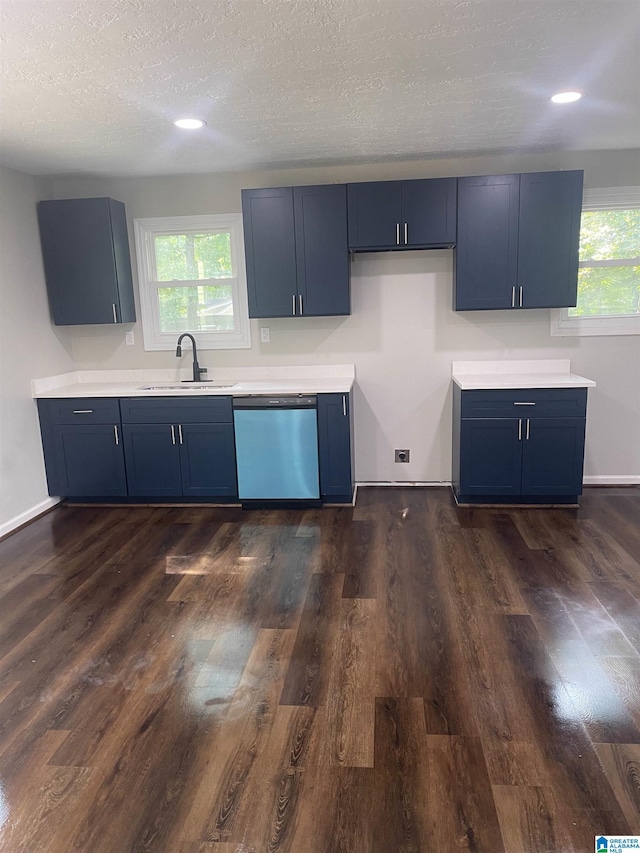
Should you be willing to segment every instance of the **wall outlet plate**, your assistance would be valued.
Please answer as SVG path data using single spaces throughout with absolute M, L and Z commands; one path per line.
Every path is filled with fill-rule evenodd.
M 132 329 L 128 330 L 125 334 L 125 342 L 127 346 L 134 346 L 135 344 L 134 330 Z
M 260 327 L 260 337 L 262 343 L 270 343 L 270 327 Z
M 395 449 L 395 463 L 409 463 L 410 459 L 410 449 Z

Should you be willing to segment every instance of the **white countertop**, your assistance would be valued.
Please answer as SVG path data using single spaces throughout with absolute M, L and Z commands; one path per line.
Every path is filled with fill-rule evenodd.
M 213 369 L 206 376 L 213 384 L 202 388 L 185 386 L 179 390 L 167 388 L 144 390 L 145 385 L 177 384 L 191 377 L 190 369 L 93 371 L 81 371 L 32 380 L 32 392 L 35 398 L 110 397 L 156 397 L 160 396 L 193 397 L 228 395 L 235 396 L 252 394 L 259 395 L 335 393 L 348 393 L 354 385 L 355 369 L 353 365 L 314 365 L 297 367 L 258 367 Z M 224 383 L 226 387 L 216 387 L 216 383 Z
M 463 390 L 481 390 L 543 388 L 563 388 L 596 387 L 594 381 L 571 372 L 569 359 L 557 359 L 555 360 L 529 360 L 453 362 L 452 371 L 453 382 Z

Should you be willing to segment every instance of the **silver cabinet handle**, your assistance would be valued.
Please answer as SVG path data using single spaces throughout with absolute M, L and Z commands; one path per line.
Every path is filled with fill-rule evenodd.
M 118 322 L 117 316 L 116 305 L 115 303 L 112 303 L 113 317 L 113 322 L 116 323 Z
M 85 410 L 73 410 L 73 413 L 76 414 L 84 414 L 93 413 L 93 410 L 89 409 Z
M 292 297 L 292 314 L 295 315 L 296 315 L 296 303 L 295 294 L 293 294 Z
M 523 288 L 524 287 L 520 286 L 519 291 L 519 307 L 523 307 Z
M 516 406 L 534 406 L 537 404 L 534 402 L 515 402 L 514 400 L 513 405 Z
M 528 442 L 530 435 L 530 421 L 531 420 L 527 419 L 526 426 L 526 439 Z
M 301 294 L 299 296 L 299 312 L 301 316 L 303 313 L 303 298 Z
M 518 440 L 521 441 L 522 439 L 522 419 L 518 419 Z
M 115 445 L 118 446 L 119 444 L 119 438 L 118 429 L 117 425 L 114 425 L 114 431 Z
M 512 288 L 512 295 L 511 306 L 512 308 L 515 307 L 515 293 L 516 289 L 514 285 Z
M 406 246 L 408 243 L 408 223 L 404 222 L 404 242 Z
M 396 244 L 400 246 L 400 223 L 396 223 Z
M 343 408 L 343 416 L 347 417 L 346 416 L 347 414 L 346 407 L 346 396 L 344 395 L 342 396 Z
M 170 427 L 171 432 L 172 444 L 174 445 L 176 444 L 175 433 L 174 425 L 172 424 Z
M 181 446 L 183 443 L 183 437 L 182 426 L 180 423 L 178 426 L 179 438 L 179 442 Z

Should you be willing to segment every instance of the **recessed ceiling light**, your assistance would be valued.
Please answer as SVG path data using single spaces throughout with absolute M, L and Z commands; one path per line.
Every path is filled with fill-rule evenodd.
M 174 122 L 176 126 L 182 129 L 198 129 L 203 127 L 207 123 L 204 121 L 199 119 L 189 118 L 182 118 L 184 119 L 179 119 Z
M 578 92 L 571 91 L 554 94 L 551 98 L 551 101 L 555 103 L 568 103 L 577 101 L 582 98 L 582 94 Z

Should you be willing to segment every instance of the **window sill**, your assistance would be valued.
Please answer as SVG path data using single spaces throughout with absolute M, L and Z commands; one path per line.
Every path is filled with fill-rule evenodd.
M 567 309 L 552 309 L 550 320 L 550 332 L 552 336 L 603 336 L 640 335 L 640 316 L 586 317 L 569 317 Z

